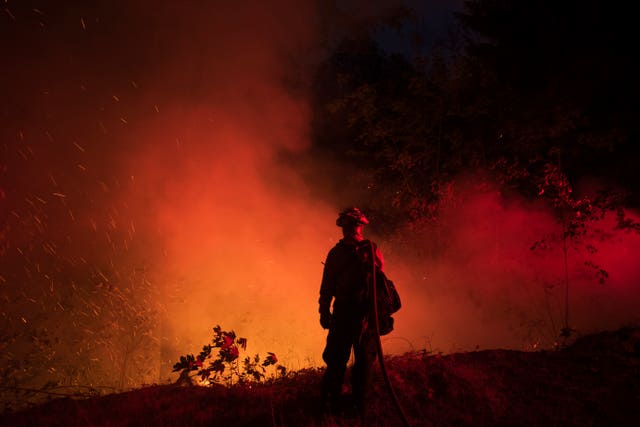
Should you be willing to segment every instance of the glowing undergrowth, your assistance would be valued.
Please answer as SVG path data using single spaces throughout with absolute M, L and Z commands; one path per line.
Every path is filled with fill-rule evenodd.
M 639 362 L 640 350 L 640 328 L 626 328 L 616 331 L 585 336 L 561 351 L 526 352 L 509 350 L 488 350 L 445 355 L 426 352 L 416 352 L 385 359 L 392 382 L 411 424 L 415 426 L 446 426 L 547 425 L 579 426 L 590 425 L 639 425 L 640 415 L 637 410 L 637 397 L 640 392 Z M 364 422 L 355 414 L 346 411 L 335 416 L 321 412 L 320 397 L 322 370 L 307 368 L 269 382 L 237 384 L 229 387 L 215 384 L 209 387 L 167 385 L 150 387 L 97 398 L 80 400 L 62 399 L 20 413 L 0 415 L 0 425 L 139 426 L 271 425 L 284 426 L 392 426 L 401 425 L 378 370 L 374 372 L 368 403 L 369 413 Z
M 274 366 L 278 375 L 282 377 L 286 376 L 286 368 L 280 364 L 276 365 L 278 361 L 277 356 L 270 351 L 263 360 L 258 353 L 252 357 L 246 356 L 240 363 L 240 352 L 246 350 L 247 344 L 247 338 L 238 337 L 234 331 L 225 331 L 218 325 L 213 328 L 214 335 L 211 344 L 204 345 L 202 351 L 196 356 L 189 354 L 180 357 L 180 361 L 174 365 L 173 372 L 180 372 L 179 383 L 192 383 L 192 378 L 197 376 L 199 385 L 244 383 L 251 382 L 259 382 L 265 380 L 269 373 L 267 369 Z M 271 372 L 271 378 L 275 378 L 277 373 Z

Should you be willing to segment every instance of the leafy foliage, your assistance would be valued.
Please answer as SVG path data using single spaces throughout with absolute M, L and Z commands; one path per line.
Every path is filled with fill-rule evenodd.
M 197 371 L 194 376 L 199 378 L 200 383 L 204 385 L 218 383 L 230 385 L 234 383 L 259 382 L 266 380 L 268 366 L 275 366 L 276 373 L 281 377 L 286 376 L 286 368 L 280 364 L 276 365 L 278 361 L 277 356 L 270 351 L 263 360 L 258 353 L 252 357 L 246 356 L 240 364 L 240 352 L 246 350 L 247 344 L 247 338 L 238 337 L 234 331 L 225 331 L 218 325 L 213 328 L 213 334 L 212 344 L 204 345 L 201 352 L 196 356 L 189 354 L 180 357 L 180 361 L 173 366 L 173 372 L 181 372 L 181 378 Z
M 446 193 L 442 190 L 461 173 L 491 169 L 499 179 L 517 173 L 521 178 L 510 182 L 514 189 L 529 197 L 536 197 L 539 177 L 550 176 L 544 165 L 557 164 L 558 152 L 563 156 L 562 172 L 572 183 L 588 175 L 630 192 L 624 204 L 635 206 L 640 204 L 635 162 L 629 159 L 637 158 L 638 117 L 634 105 L 639 90 L 635 80 L 637 65 L 630 63 L 634 27 L 628 20 L 632 14 L 622 8 L 601 9 L 572 2 L 561 5 L 548 1 L 507 2 L 490 0 L 465 1 L 464 11 L 457 15 L 457 32 L 453 31 L 448 39 L 434 46 L 427 55 L 413 60 L 384 52 L 377 46 L 373 37 L 345 40 L 319 69 L 315 84 L 315 150 L 331 152 L 348 164 L 349 174 L 364 177 L 353 181 L 358 188 L 341 189 L 350 195 L 356 192 L 370 211 L 384 211 L 390 222 L 403 223 L 407 217 L 410 223 L 438 221 L 438 205 Z
M 591 242 L 595 240 L 590 238 L 594 232 L 594 225 L 605 218 L 608 212 L 616 215 L 616 228 L 633 232 L 637 232 L 640 224 L 627 217 L 623 208 L 625 200 L 624 193 L 610 189 L 601 190 L 594 195 L 576 195 L 569 180 L 557 164 L 546 163 L 540 176 L 533 179 L 538 189 L 538 196 L 547 199 L 554 208 L 559 220 L 562 224 L 562 234 L 554 236 L 546 236 L 533 243 L 531 250 L 544 250 L 559 242 L 566 244 L 568 249 L 591 255 L 597 252 L 598 248 Z M 593 270 L 600 284 L 604 284 L 609 276 L 608 272 L 592 261 L 587 259 L 583 265 Z

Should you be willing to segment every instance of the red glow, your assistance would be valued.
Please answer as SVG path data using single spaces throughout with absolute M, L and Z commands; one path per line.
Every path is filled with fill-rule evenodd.
M 27 7 L 10 6 L 21 44 L 7 44 L 13 60 L 3 64 L 3 75 L 14 87 L 7 88 L 0 132 L 3 141 L 0 252 L 0 315 L 12 340 L 8 354 L 42 370 L 32 374 L 35 382 L 47 375 L 62 382 L 114 384 L 123 387 L 165 380 L 178 355 L 195 351 L 208 340 L 212 325 L 220 324 L 249 338 L 251 352 L 273 351 L 289 370 L 319 364 L 325 333 L 318 324 L 317 302 L 323 259 L 341 235 L 334 222 L 340 207 L 314 197 L 314 182 L 304 182 L 297 167 L 279 159 L 281 152 L 304 152 L 309 146 L 309 111 L 305 83 L 285 84 L 311 72 L 288 58 L 315 49 L 317 24 L 312 7 L 298 2 L 280 1 L 243 6 L 162 3 L 149 9 L 148 2 L 130 2 L 127 11 L 108 11 L 96 6 L 66 12 L 53 6 L 38 17 Z M 442 205 L 441 224 L 384 238 L 370 234 L 373 224 L 364 233 L 378 242 L 386 259 L 385 269 L 400 291 L 404 306 L 396 316 L 395 332 L 384 339 L 387 350 L 398 352 L 414 349 L 443 350 L 550 345 L 557 336 L 561 318 L 563 266 L 556 250 L 532 253 L 530 246 L 543 236 L 560 232 L 559 224 L 545 205 L 502 194 L 489 183 L 481 190 L 460 177 L 454 185 L 455 194 Z M 604 285 L 597 284 L 582 252 L 570 252 L 571 323 L 580 331 L 613 327 L 638 320 L 640 266 L 637 262 L 639 236 L 613 230 L 611 217 L 596 225 L 606 231 L 589 239 L 599 252 L 588 257 L 611 275 Z M 316 179 L 321 182 L 332 165 L 321 164 Z
M 544 204 L 531 202 L 512 196 L 507 198 L 495 189 L 481 190 L 471 180 L 457 185 L 454 199 L 444 208 L 440 228 L 423 230 L 413 245 L 389 260 L 389 266 L 402 267 L 398 281 L 403 291 L 410 293 L 414 308 L 406 307 L 398 314 L 397 336 L 407 338 L 409 342 L 445 351 L 464 349 L 505 347 L 530 348 L 541 343 L 547 346 L 558 340 L 558 330 L 562 325 L 564 297 L 564 268 L 561 245 L 557 243 L 544 250 L 531 250 L 532 244 L 543 237 L 561 235 L 561 226 Z M 590 227 L 591 235 L 569 250 L 570 323 L 579 333 L 615 327 L 638 320 L 636 308 L 640 302 L 638 284 L 640 269 L 634 259 L 640 248 L 640 236 L 616 230 L 614 218 L 608 216 Z M 590 261 L 609 271 L 609 279 L 601 285 L 592 268 L 585 265 L 585 261 Z M 397 338 L 391 345 L 397 349 L 410 349 L 407 343 Z M 584 249 L 588 245 L 598 248 L 594 255 Z

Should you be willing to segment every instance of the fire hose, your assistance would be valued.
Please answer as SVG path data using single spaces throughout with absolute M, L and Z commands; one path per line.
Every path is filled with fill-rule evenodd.
M 377 294 L 376 269 L 374 245 L 371 243 L 371 259 L 373 268 L 372 275 L 372 289 L 373 313 L 376 335 L 376 342 L 378 358 L 382 374 L 396 409 L 405 427 L 409 427 L 409 423 L 402 407 L 399 401 L 391 383 L 385 366 L 380 335 L 380 328 L 378 316 Z

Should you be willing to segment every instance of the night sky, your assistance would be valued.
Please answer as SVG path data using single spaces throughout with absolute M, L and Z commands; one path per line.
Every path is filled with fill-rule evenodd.
M 248 338 L 250 351 L 273 351 L 289 369 L 320 365 L 325 333 L 318 324 L 317 299 L 325 253 L 342 237 L 334 222 L 338 211 L 351 203 L 348 190 L 333 198 L 318 190 L 345 168 L 313 158 L 311 85 L 315 70 L 341 35 L 386 13 L 348 1 L 341 7 L 362 12 L 345 28 L 332 21 L 336 11 L 307 2 L 279 1 L 241 6 L 208 2 L 62 2 L 8 0 L 1 6 L 0 129 L 0 346 L 3 366 L 24 366 L 25 384 L 37 384 L 44 379 L 125 387 L 167 379 L 178 355 L 199 350 L 217 323 Z M 445 352 L 483 348 L 532 349 L 553 344 L 561 324 L 563 267 L 558 251 L 532 252 L 532 242 L 558 231 L 559 224 L 547 205 L 503 190 L 491 175 L 470 171 L 457 177 L 437 237 L 431 228 L 396 228 L 392 234 L 370 227 L 385 256 L 388 274 L 396 283 L 405 304 L 396 317 L 396 331 L 382 341 L 389 353 L 425 349 Z M 580 254 L 570 258 L 573 327 L 583 332 L 617 327 L 637 321 L 640 237 L 614 229 L 614 218 L 607 217 L 592 238 L 600 249 L 594 258 L 610 275 L 606 285 L 597 284 Z M 461 1 L 442 2 L 418 10 L 426 17 L 419 28 L 428 50 L 429 37 L 438 38 Z M 377 33 L 382 46 L 391 51 L 412 52 L 388 27 Z M 447 249 L 434 257 L 436 242 L 448 241 Z

